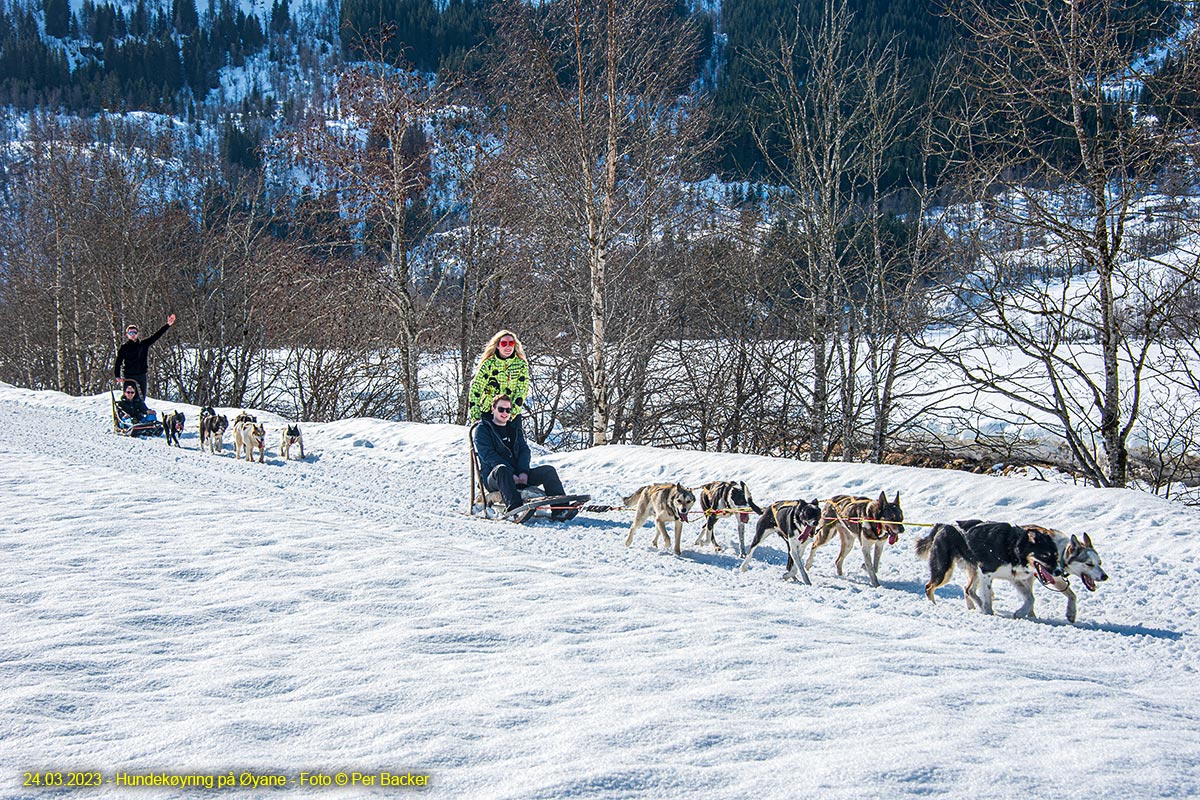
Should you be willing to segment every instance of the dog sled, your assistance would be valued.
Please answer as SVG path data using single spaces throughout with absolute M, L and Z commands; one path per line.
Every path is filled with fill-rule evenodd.
M 486 477 L 482 473 L 474 445 L 473 434 L 478 422 L 468 427 L 468 444 L 470 455 L 470 478 L 468 515 L 479 518 L 524 523 L 534 518 L 551 519 L 562 522 L 573 519 L 590 499 L 591 495 L 548 495 L 536 487 L 527 487 L 520 490 L 524 504 L 509 511 L 499 491 L 489 491 L 486 486 Z
M 120 409 L 115 398 L 115 391 L 110 391 L 113 429 L 114 433 L 121 435 L 133 437 L 159 436 L 164 433 L 163 425 L 154 410 L 149 409 L 147 415 L 136 421 Z

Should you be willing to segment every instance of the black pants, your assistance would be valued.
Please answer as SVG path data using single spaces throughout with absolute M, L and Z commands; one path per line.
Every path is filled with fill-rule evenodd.
M 147 373 L 129 374 L 123 376 L 123 387 L 132 383 L 137 385 L 140 390 L 140 398 L 144 401 L 147 395 Z
M 511 509 L 524 504 L 515 481 L 514 469 L 507 465 L 501 465 L 494 468 L 487 477 L 486 484 L 489 491 L 499 491 L 504 498 L 507 508 Z M 548 494 L 552 496 L 565 494 L 563 486 L 555 468 L 549 464 L 529 469 L 527 486 L 539 486 Z

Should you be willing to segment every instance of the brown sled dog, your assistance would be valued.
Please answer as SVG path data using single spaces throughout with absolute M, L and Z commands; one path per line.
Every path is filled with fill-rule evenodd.
M 258 459 L 259 463 L 264 463 L 265 445 L 265 427 L 255 421 L 243 420 L 234 424 L 235 454 L 235 460 L 239 458 L 244 450 L 246 461 L 253 461 L 254 451 L 256 447 L 259 455 Z
M 903 519 L 899 491 L 891 502 L 884 491 L 875 500 L 865 497 L 838 495 L 827 501 L 822 510 L 822 522 L 815 537 L 805 565 L 807 569 L 811 569 L 816 549 L 828 542 L 836 531 L 841 537 L 841 547 L 836 563 L 838 576 L 843 575 L 843 562 L 856 540 L 860 543 L 863 552 L 864 566 L 873 587 L 880 586 L 877 575 L 880 558 L 885 544 L 895 544 L 900 534 L 904 532 Z
M 635 507 L 635 517 L 625 543 L 627 547 L 631 545 L 635 532 L 647 519 L 652 518 L 657 529 L 653 544 L 658 547 L 660 536 L 665 546 L 671 542 L 665 524 L 668 520 L 675 522 L 674 554 L 679 555 L 681 551 L 681 540 L 683 525 L 687 520 L 688 513 L 697 500 L 694 493 L 680 484 L 664 483 L 641 487 L 628 497 L 624 498 L 624 505 Z

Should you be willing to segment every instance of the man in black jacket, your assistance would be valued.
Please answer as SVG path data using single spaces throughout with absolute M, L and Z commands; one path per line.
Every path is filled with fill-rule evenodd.
M 512 399 L 503 393 L 492 400 L 492 413 L 476 425 L 473 434 L 473 442 L 487 490 L 501 492 L 509 511 L 523 504 L 519 489 L 528 486 L 540 486 L 550 496 L 565 494 L 563 486 L 555 468 L 549 465 L 530 468 L 531 454 L 519 422 L 511 424 Z
M 176 315 L 170 314 L 166 324 L 146 340 L 140 340 L 138 327 L 132 324 L 127 326 L 126 333 L 127 340 L 119 348 L 114 365 L 114 376 L 119 382 L 136 384 L 140 389 L 142 399 L 147 395 L 148 349 L 155 342 L 171 327 L 176 319 Z

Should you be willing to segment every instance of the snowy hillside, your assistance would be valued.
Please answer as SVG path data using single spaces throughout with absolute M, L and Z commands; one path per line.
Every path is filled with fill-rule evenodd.
M 1112 578 L 1093 595 L 1080 590 L 1079 625 L 1063 623 L 1063 597 L 1038 587 L 1038 621 L 1012 620 L 1017 594 L 1001 583 L 995 618 L 966 612 L 957 584 L 941 589 L 937 606 L 923 596 L 926 568 L 912 555 L 917 526 L 883 557 L 880 590 L 870 589 L 854 555 L 848 579 L 834 576 L 832 546 L 819 552 L 811 587 L 781 582 L 785 554 L 772 540 L 743 574 L 733 554 L 689 549 L 696 525 L 688 526 L 683 557 L 653 551 L 649 525 L 625 548 L 629 513 L 585 514 L 569 525 L 539 522 L 523 527 L 464 518 L 466 462 L 463 428 L 354 420 L 305 427 L 307 462 L 284 463 L 277 455 L 279 420 L 268 421 L 269 462 L 262 466 L 199 453 L 193 406 L 182 451 L 109 434 L 108 396 L 77 398 L 0 386 L 0 496 L 7 520 L 0 532 L 0 738 L 6 758 L 0 797 L 131 796 L 114 786 L 71 793 L 22 787 L 24 772 L 44 770 L 180 774 L 381 772 L 430 774 L 429 797 L 621 797 L 1193 797 L 1200 793 L 1200 598 L 1200 537 L 1197 513 L 1139 492 L 1081 488 L 953 472 L 616 447 L 534 457 L 557 465 L 568 487 L 610 504 L 646 481 L 744 478 L 761 501 L 899 490 L 910 523 L 980 516 L 1090 532 Z M 393 791 L 293 787 L 288 796 L 383 796 Z M 201 796 L 204 790 L 137 789 L 136 797 Z M 278 791 L 241 789 L 225 796 L 278 796 Z M 717 526 L 723 543 L 737 536 L 732 522 Z

